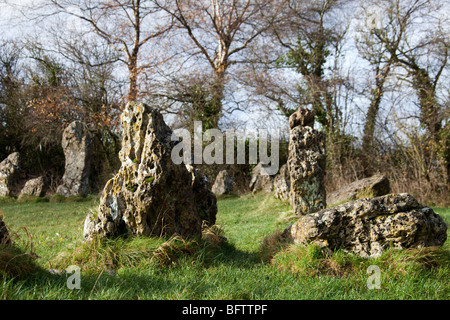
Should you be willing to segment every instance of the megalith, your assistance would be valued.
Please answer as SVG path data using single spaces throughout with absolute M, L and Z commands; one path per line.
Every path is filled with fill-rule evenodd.
M 289 153 L 287 164 L 290 177 L 290 200 L 296 215 L 303 215 L 318 211 L 326 207 L 326 194 L 324 180 L 326 163 L 325 134 L 321 131 L 314 129 L 314 114 L 306 108 L 300 107 L 289 119 L 290 128 Z
M 17 181 L 19 173 L 20 160 L 20 156 L 18 152 L 14 152 L 1 162 L 0 163 L 0 196 L 6 197 L 11 196 L 11 190 Z
M 343 204 L 301 217 L 297 222 L 285 229 L 282 237 L 289 242 L 304 245 L 312 243 L 320 247 L 324 247 L 334 251 L 340 249 L 357 254 L 362 257 L 374 257 L 379 255 L 388 248 L 419 248 L 433 246 L 441 246 L 447 239 L 447 226 L 443 219 L 430 208 L 419 204 L 416 199 L 409 194 L 403 194 L 390 194 L 372 199 L 367 198 L 348 202 Z
M 186 237 L 193 236 L 201 233 L 202 227 L 205 223 L 211 225 L 215 223 L 217 208 L 217 200 L 210 188 L 208 180 L 200 171 L 191 165 L 175 164 L 171 158 L 172 149 L 177 142 L 172 140 L 172 131 L 166 124 L 161 113 L 156 109 L 141 103 L 128 103 L 121 116 L 121 122 L 123 130 L 122 139 L 122 146 L 119 156 L 121 163 L 121 167 L 114 177 L 107 182 L 102 194 L 97 212 L 90 212 L 86 218 L 84 226 L 84 239 L 89 240 L 96 236 L 103 237 L 111 237 L 125 233 L 148 236 L 168 236 L 176 234 Z
M 65 171 L 63 176 L 61 185 L 58 186 L 56 193 L 65 196 L 86 196 L 88 192 L 89 176 L 92 147 L 92 138 L 86 125 L 79 121 L 74 121 L 64 130 L 62 140 L 62 145 L 65 157 Z

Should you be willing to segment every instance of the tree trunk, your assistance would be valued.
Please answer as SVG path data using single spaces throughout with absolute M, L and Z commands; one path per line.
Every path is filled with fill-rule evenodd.
M 129 81 L 128 102 L 136 101 L 137 99 L 137 90 L 138 90 L 137 86 L 138 74 L 137 65 L 137 61 L 136 57 L 132 57 L 130 60 L 128 67 L 129 71 Z
M 362 155 L 363 173 L 364 177 L 369 177 L 373 174 L 372 165 L 370 159 L 374 156 L 373 149 L 374 134 L 376 125 L 376 118 L 377 118 L 382 97 L 384 93 L 384 85 L 388 74 L 390 70 L 391 62 L 389 61 L 387 65 L 382 69 L 377 64 L 376 72 L 375 87 L 372 91 L 372 95 L 371 102 L 368 109 L 363 134 Z

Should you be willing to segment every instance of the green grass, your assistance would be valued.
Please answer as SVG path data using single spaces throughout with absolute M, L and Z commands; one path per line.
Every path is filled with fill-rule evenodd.
M 60 202 L 29 202 L 21 203 L 8 199 L 0 204 L 0 210 L 4 215 L 4 220 L 13 235 L 15 245 L 12 253 L 25 258 L 24 268 L 19 270 L 16 277 L 0 273 L 0 299 L 450 299 L 449 269 L 449 241 L 441 248 L 414 250 L 390 250 L 377 259 L 364 259 L 339 251 L 329 256 L 314 246 L 302 247 L 291 245 L 283 248 L 276 243 L 276 235 L 295 220 L 290 206 L 270 196 L 257 194 L 238 197 L 222 197 L 218 202 L 217 226 L 205 231 L 202 237 L 198 239 L 126 237 L 87 244 L 82 241 L 83 220 L 89 210 L 96 207 L 98 199 L 91 197 L 88 201 Z M 64 271 L 71 263 L 81 267 L 81 289 L 69 290 L 66 285 L 67 275 Z M 371 290 L 367 288 L 367 267 L 375 264 L 381 269 L 381 290 Z M 450 208 L 434 208 L 448 224 L 450 220 Z M 47 269 L 64 270 L 61 274 L 50 274 Z

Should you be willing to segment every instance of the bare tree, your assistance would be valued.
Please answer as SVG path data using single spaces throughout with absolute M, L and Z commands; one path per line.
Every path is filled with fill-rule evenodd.
M 128 67 L 129 79 L 128 101 L 135 101 L 138 97 L 138 91 L 139 76 L 143 70 L 150 67 L 150 64 L 141 63 L 141 55 L 142 49 L 150 40 L 159 38 L 170 29 L 172 25 L 167 17 L 163 16 L 161 10 L 157 7 L 153 5 L 153 1 L 145 0 L 117 0 L 107 1 L 63 0 L 50 0 L 52 5 L 58 12 L 67 14 L 77 18 L 86 23 L 89 28 L 113 48 L 124 55 L 120 60 Z
M 445 134 L 443 123 L 446 107 L 439 103 L 437 88 L 443 72 L 448 69 L 449 41 L 448 35 L 440 28 L 441 22 L 435 15 L 440 1 L 424 0 L 388 0 L 379 2 L 386 11 L 384 27 L 375 33 L 376 38 L 383 46 L 392 61 L 403 68 L 407 72 L 408 80 L 416 93 L 420 111 L 419 120 L 427 130 L 431 142 L 438 151 L 447 175 L 446 182 L 450 186 L 450 144 Z
M 201 56 L 207 64 L 213 75 L 213 79 L 211 85 L 209 107 L 215 110 L 209 110 L 213 127 L 216 126 L 223 112 L 224 88 L 227 81 L 227 76 L 230 66 L 243 63 L 242 54 L 252 42 L 263 34 L 269 27 L 276 17 L 277 1 L 235 0 L 231 1 L 219 0 L 180 0 L 170 1 L 156 0 L 157 5 L 172 17 L 176 23 L 174 31 L 183 30 L 183 37 L 188 37 L 192 46 L 191 58 Z

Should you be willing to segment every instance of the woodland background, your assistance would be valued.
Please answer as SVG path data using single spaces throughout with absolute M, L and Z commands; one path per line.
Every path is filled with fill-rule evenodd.
M 24 171 L 29 176 L 45 175 L 50 185 L 49 192 L 55 192 L 64 172 L 64 155 L 61 145 L 62 130 L 73 120 L 81 120 L 89 124 L 95 143 L 90 182 L 91 193 L 99 192 L 120 164 L 117 157 L 121 142 L 119 115 L 127 101 L 138 100 L 161 109 L 172 128 L 191 128 L 194 120 L 202 120 L 204 128 L 281 130 L 280 165 L 287 160 L 288 118 L 301 104 L 316 112 L 316 127 L 323 130 L 327 137 L 327 190 L 332 191 L 354 180 L 378 173 L 388 175 L 392 192 L 408 192 L 427 205 L 449 206 L 450 166 L 450 70 L 448 65 L 450 24 L 450 4 L 445 0 L 384 0 L 380 1 L 332 0 L 227 0 L 49 0 L 14 2 L 3 0 L 0 5 L 0 160 L 16 150 L 20 152 Z M 236 176 L 237 193 L 247 193 L 252 165 L 229 166 Z M 223 166 L 205 166 L 205 170 L 211 180 Z

